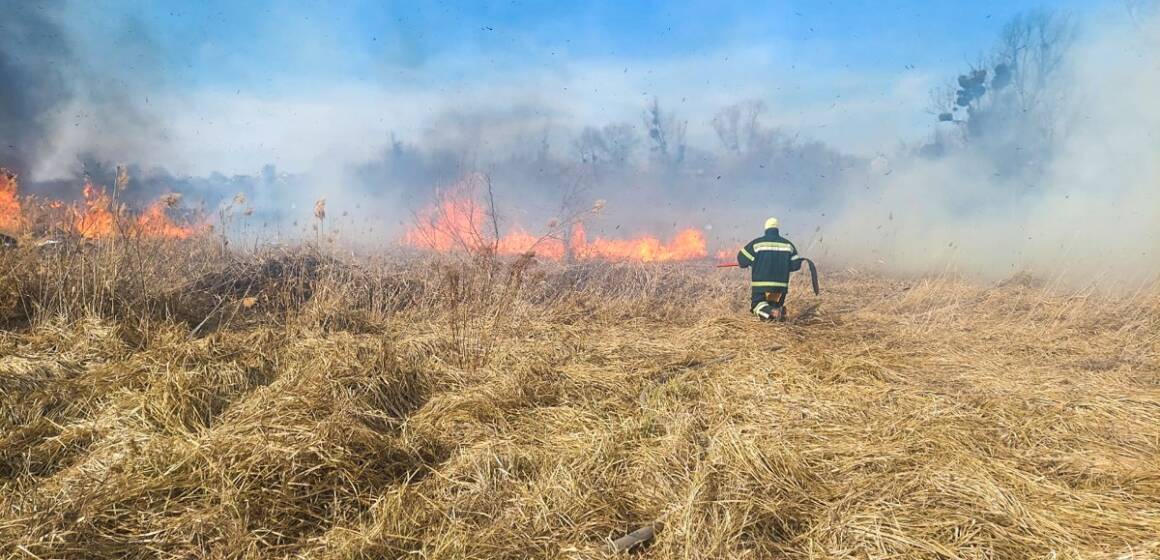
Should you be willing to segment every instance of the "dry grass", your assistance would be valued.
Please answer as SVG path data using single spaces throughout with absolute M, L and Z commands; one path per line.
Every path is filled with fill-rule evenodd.
M 759 324 L 745 314 L 745 283 L 733 272 L 672 266 L 597 265 L 562 267 L 529 262 L 388 257 L 356 259 L 302 249 L 268 249 L 244 256 L 210 244 L 134 242 L 0 251 L 0 439 L 0 554 L 14 558 L 301 557 L 557 558 L 606 556 L 605 541 L 659 518 L 665 524 L 643 558 L 1154 558 L 1160 556 L 1160 295 L 1154 287 L 1131 296 L 1051 292 L 1021 278 L 994 288 L 942 278 L 896 280 L 845 273 L 827 275 L 822 299 L 794 292 L 789 324 Z

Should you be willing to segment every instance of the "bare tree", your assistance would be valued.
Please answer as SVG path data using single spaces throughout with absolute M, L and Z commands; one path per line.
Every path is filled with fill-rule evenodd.
M 748 100 L 722 108 L 714 117 L 711 123 L 726 152 L 738 156 L 760 150 L 767 141 L 767 133 L 760 124 L 760 117 L 765 110 L 765 103 L 759 100 Z
M 728 154 L 739 155 L 741 152 L 739 133 L 740 123 L 740 108 L 738 104 L 734 104 L 723 108 L 718 111 L 712 119 L 711 124 L 715 131 L 723 147 Z
M 1040 109 L 1058 97 L 1057 92 L 1066 85 L 1057 80 L 1058 74 L 1075 39 L 1076 27 L 1070 16 L 1043 10 L 1038 10 L 1014 16 L 1002 29 L 999 40 L 990 56 L 977 61 L 948 85 L 932 93 L 931 112 L 937 114 L 940 121 L 964 122 L 983 113 L 1026 112 Z
M 605 157 L 609 162 L 618 167 L 623 167 L 631 163 L 635 152 L 640 140 L 635 128 L 627 123 L 617 123 L 604 126 L 601 132 L 604 140 Z
M 993 59 L 994 74 L 991 87 L 999 91 L 1009 86 L 1018 98 L 1020 109 L 1025 110 L 1036 105 L 1058 85 L 1052 83 L 1075 39 L 1076 27 L 1071 17 L 1061 13 L 1038 10 L 1016 16 L 1004 26 L 998 47 Z
M 581 162 L 594 165 L 605 164 L 621 168 L 630 162 L 639 140 L 633 127 L 625 123 L 607 125 L 600 129 L 589 126 L 584 128 L 573 144 Z
M 749 100 L 742 103 L 742 126 L 741 135 L 745 144 L 743 148 L 746 152 L 751 152 L 761 148 L 766 143 L 768 135 L 759 122 L 760 117 L 765 111 L 766 107 L 763 101 L 757 100 Z
M 919 152 L 937 157 L 958 146 L 975 150 L 987 156 L 1000 174 L 1024 176 L 1028 185 L 1033 184 L 1045 162 L 1050 161 L 1056 144 L 1054 140 L 1068 125 L 1070 116 L 1063 109 L 1071 86 L 1063 74 L 1064 63 L 1076 37 L 1076 26 L 1068 15 L 1039 9 L 1016 16 L 1004 26 L 990 56 L 981 58 L 946 87 L 932 93 L 932 110 L 940 121 L 958 124 L 956 132 L 941 131 Z
M 686 132 L 687 122 L 678 120 L 672 113 L 663 112 L 660 107 L 658 98 L 654 98 L 652 105 L 646 108 L 643 117 L 644 125 L 652 144 L 650 148 L 655 160 L 673 170 L 680 165 L 684 159 L 686 148 Z
M 600 163 L 605 157 L 608 152 L 608 146 L 604 135 L 601 130 L 591 126 L 586 126 L 574 143 L 581 162 L 595 165 Z

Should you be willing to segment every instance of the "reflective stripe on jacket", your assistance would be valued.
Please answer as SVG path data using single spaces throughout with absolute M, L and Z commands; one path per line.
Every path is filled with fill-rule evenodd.
M 766 229 L 765 235 L 746 244 L 737 254 L 738 265 L 742 268 L 751 268 L 751 287 L 755 290 L 766 290 L 770 288 L 788 288 L 790 273 L 801 268 L 801 258 L 792 242 L 780 236 L 776 228 Z

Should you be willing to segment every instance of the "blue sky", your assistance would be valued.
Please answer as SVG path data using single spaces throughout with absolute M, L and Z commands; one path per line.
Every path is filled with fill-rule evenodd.
M 764 46 L 808 58 L 815 64 L 878 70 L 900 69 L 908 65 L 953 70 L 989 47 L 1004 22 L 1016 13 L 1045 6 L 1043 2 L 1025 1 L 928 2 L 912 1 L 781 2 L 765 4 L 750 2 L 380 2 L 364 0 L 347 2 L 254 0 L 247 2 L 212 0 L 186 4 L 125 0 L 87 5 L 85 20 L 99 19 L 112 26 L 126 16 L 139 18 L 180 84 L 208 84 L 262 88 L 314 78 L 367 80 L 387 86 L 394 71 L 423 69 L 423 78 L 435 81 L 465 79 L 526 66 L 551 66 L 581 60 L 664 59 L 744 46 Z M 1079 13 L 1089 8 L 1091 2 L 1057 1 L 1045 5 Z M 440 68 L 450 58 L 472 63 Z M 462 70 L 470 66 L 477 74 Z
M 240 170 L 263 158 L 285 161 L 370 157 L 369 144 L 382 144 L 392 132 L 412 141 L 446 141 L 430 124 L 449 111 L 532 113 L 562 129 L 617 121 L 638 122 L 641 109 L 653 96 L 688 121 L 691 142 L 712 143 L 708 121 L 717 108 L 742 99 L 762 99 L 770 108 L 768 122 L 867 156 L 923 135 L 933 126 L 926 110 L 930 91 L 990 49 L 1004 22 L 1019 12 L 1044 6 L 1032 1 L 922 2 L 913 1 L 783 2 L 429 2 L 220 0 L 174 3 L 140 0 L 108 0 L 72 4 L 63 14 L 96 64 L 141 70 L 135 84 L 158 110 L 174 117 L 169 136 L 198 144 L 181 153 L 190 172 L 204 171 L 202 161 Z M 1082 16 L 1093 9 L 1090 2 L 1062 0 L 1049 5 Z

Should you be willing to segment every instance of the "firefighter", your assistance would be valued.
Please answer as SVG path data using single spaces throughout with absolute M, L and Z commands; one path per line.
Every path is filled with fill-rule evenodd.
M 779 223 L 777 218 L 768 218 L 765 223 L 764 235 L 748 243 L 737 254 L 738 267 L 751 269 L 751 311 L 762 320 L 785 320 L 785 300 L 788 289 L 790 273 L 799 270 L 804 259 L 799 255 L 793 243 L 779 235 Z

